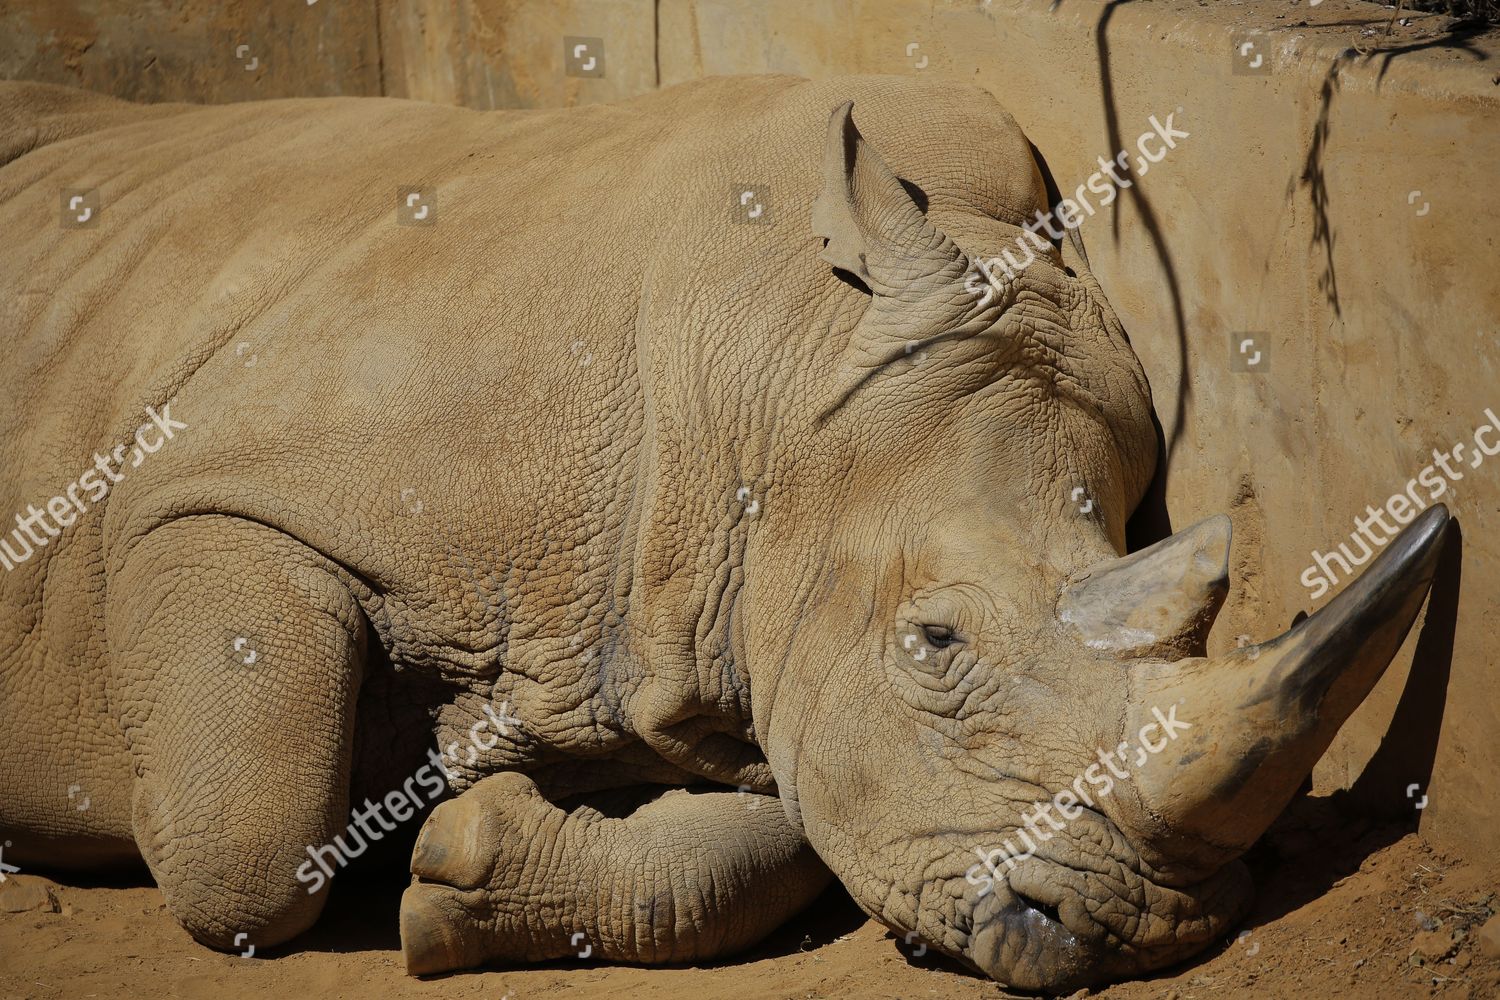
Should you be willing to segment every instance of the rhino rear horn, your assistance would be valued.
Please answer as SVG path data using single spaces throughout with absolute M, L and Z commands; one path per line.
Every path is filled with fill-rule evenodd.
M 1207 634 L 1227 594 L 1231 523 L 1225 515 L 1216 515 L 1136 553 L 1089 568 L 1064 589 L 1057 609 L 1061 620 L 1073 626 L 1089 648 L 1106 651 L 1122 659 L 1160 659 L 1173 661 L 1203 654 Z

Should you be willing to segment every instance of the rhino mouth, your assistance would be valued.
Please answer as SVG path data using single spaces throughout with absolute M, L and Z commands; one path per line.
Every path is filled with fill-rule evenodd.
M 1090 809 L 1074 820 L 1065 843 L 1060 836 L 997 877 L 993 888 L 974 903 L 962 960 L 979 971 L 1014 988 L 1061 994 L 1106 981 L 1143 973 L 1185 959 L 1219 939 L 1246 914 L 1252 895 L 1248 870 L 1236 860 L 1201 881 L 1174 886 L 1139 857 L 1112 822 Z
M 1000 890 L 981 901 L 974 914 L 975 926 L 964 959 L 979 972 L 1019 989 L 1064 992 L 1090 985 L 1104 975 L 1104 954 L 1067 926 L 1054 907 L 1013 892 Z

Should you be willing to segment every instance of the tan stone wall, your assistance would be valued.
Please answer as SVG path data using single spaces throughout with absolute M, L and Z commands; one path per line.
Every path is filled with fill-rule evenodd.
M 1385 12 L 1356 0 L 1329 0 L 1319 6 L 1208 5 L 1182 0 L 1107 5 L 1097 0 L 941 0 L 920 4 L 883 0 L 379 0 L 378 4 L 201 5 L 212 17 L 113 0 L 0 7 L 0 74 L 72 82 L 138 98 L 220 100 L 304 93 L 379 93 L 487 107 L 543 107 L 616 99 L 706 74 L 778 71 L 814 76 L 859 72 L 950 74 L 988 87 L 1026 128 L 1065 195 L 1169 113 L 1189 135 L 1115 204 L 1088 219 L 1081 229 L 1095 268 L 1148 370 L 1171 453 L 1164 500 L 1176 528 L 1225 509 L 1236 527 L 1234 590 L 1212 640 L 1215 650 L 1282 630 L 1297 612 L 1322 606 L 1299 581 L 1312 553 L 1348 540 L 1354 517 L 1399 491 L 1434 459 L 1430 450 L 1469 440 L 1488 406 L 1500 414 L 1500 193 L 1500 46 L 1493 37 L 1427 45 L 1424 19 L 1384 42 Z M 1500 455 L 1447 487 L 1463 540 L 1442 568 L 1429 611 L 1386 678 L 1317 769 L 1320 788 L 1351 787 L 1374 808 L 1415 815 L 1409 784 L 1429 798 L 1419 817 L 1426 836 L 1478 859 L 1500 849 L 1500 673 L 1494 669 L 1500 592 Z M 604 76 L 569 75 L 563 37 L 602 39 Z M 1230 346 L 1252 334 L 1270 370 L 1233 371 Z M 262 60 L 259 73 L 237 68 L 232 40 L 245 37 Z M 1265 59 L 1256 71 L 1234 61 L 1243 40 Z M 1369 56 L 1346 52 L 1351 44 L 1386 48 Z
M 657 85 L 654 0 L 396 0 L 277 0 L 253 4 L 247 0 L 0 0 L 0 77 L 37 80 L 87 88 L 135 100 L 215 103 L 280 97 L 384 94 L 484 108 L 549 107 L 614 100 L 648 91 Z M 592 55 L 599 73 L 571 74 L 564 54 L 567 37 L 599 40 L 578 62 L 581 68 Z
M 656 88 L 654 3 L 650 0 L 574 0 L 565 3 L 536 0 L 380 0 L 386 94 L 484 108 L 552 107 L 617 100 Z M 565 52 L 566 38 L 593 39 L 570 68 Z M 591 57 L 596 63 L 586 76 L 568 72 L 582 70 Z
M 0 77 L 36 80 L 86 88 L 141 101 L 219 102 L 293 96 L 371 95 L 380 93 L 380 60 L 374 2 L 353 4 L 342 0 L 252 2 L 237 0 L 0 0 Z

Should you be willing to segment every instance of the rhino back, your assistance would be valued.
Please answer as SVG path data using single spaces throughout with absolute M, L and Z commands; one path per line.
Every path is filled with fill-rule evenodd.
M 147 531 L 175 517 L 230 514 L 274 525 L 324 555 L 347 574 L 393 662 L 431 670 L 481 699 L 503 685 L 549 746 L 598 754 L 626 739 L 629 697 L 650 667 L 632 636 L 636 605 L 690 577 L 667 623 L 696 635 L 698 618 L 729 615 L 711 560 L 727 494 L 777 458 L 768 425 L 802 405 L 790 389 L 803 371 L 829 360 L 861 307 L 859 292 L 830 276 L 807 225 L 828 109 L 845 96 L 861 97 L 898 161 L 960 234 L 972 203 L 1016 201 L 1006 166 L 983 163 L 986 106 L 965 111 L 968 89 L 879 79 L 816 84 L 768 78 L 706 81 L 616 106 L 554 112 L 488 113 L 384 99 L 270 101 L 218 107 L 143 107 L 55 92 L 0 92 L 0 109 L 27 137 L 0 173 L 0 229 L 15 236 L 0 274 L 7 366 L 1 511 L 44 505 L 163 406 L 186 428 L 134 465 L 128 452 L 117 484 L 60 536 L 0 580 L 0 699 L 38 705 L 27 744 L 101 742 L 88 719 L 106 711 L 98 663 L 105 576 Z M 61 193 L 97 190 L 99 215 L 87 228 L 61 227 Z M 747 225 L 734 216 L 736 191 L 763 188 L 772 224 Z M 431 221 L 398 225 L 398 204 L 407 190 L 420 189 Z M 455 708 L 454 727 L 478 715 L 472 704 Z

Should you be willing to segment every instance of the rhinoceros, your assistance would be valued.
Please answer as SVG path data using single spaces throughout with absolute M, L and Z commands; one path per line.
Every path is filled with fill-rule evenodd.
M 1206 634 L 1226 594 L 1230 523 L 1221 515 L 1127 555 L 1124 525 L 1155 475 L 1158 446 L 1147 379 L 1077 242 L 1047 240 L 1027 265 L 975 288 L 975 263 L 1008 247 L 1049 202 L 1041 169 L 1017 123 L 983 90 L 938 78 L 708 79 L 619 104 L 540 112 L 486 112 L 379 98 L 142 106 L 47 85 L 0 85 L 0 299 L 4 304 L 4 510 L 17 512 L 0 573 L 0 823 L 11 868 L 82 869 L 144 860 L 181 927 L 215 949 L 284 943 L 315 923 L 335 874 L 364 850 L 416 836 L 399 917 L 405 968 L 414 975 L 571 955 L 642 964 L 706 960 L 751 946 L 837 880 L 874 919 L 1005 984 L 1056 993 L 1178 962 L 1224 936 L 1245 912 L 1252 887 L 1240 856 L 1272 822 L 1396 651 L 1426 595 L 1447 513 L 1431 507 L 1327 607 L 1273 640 L 1206 657 Z

